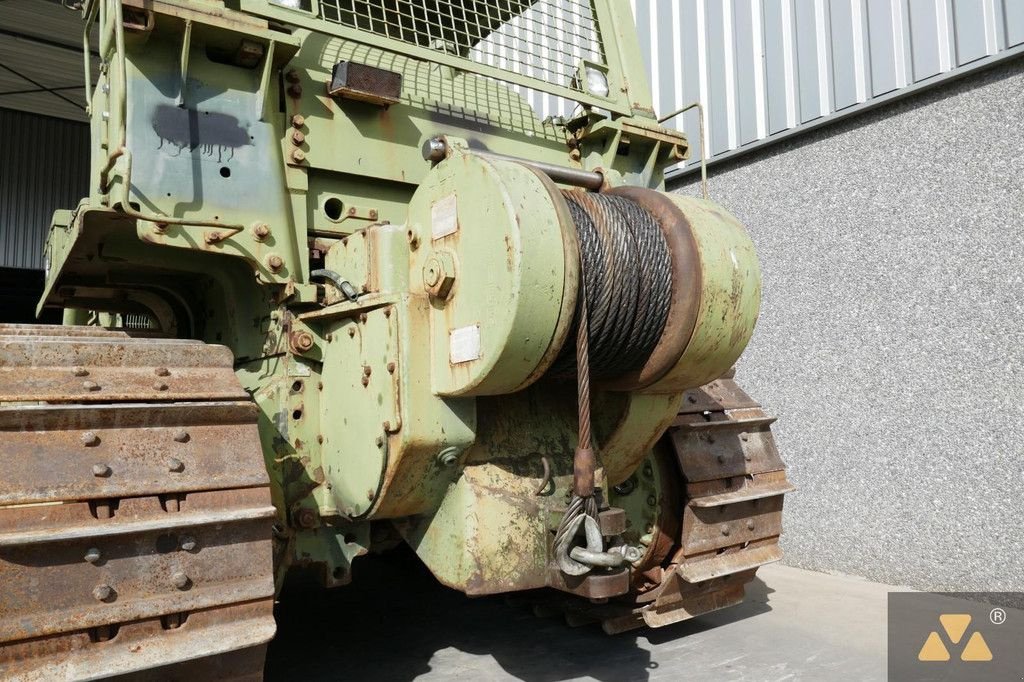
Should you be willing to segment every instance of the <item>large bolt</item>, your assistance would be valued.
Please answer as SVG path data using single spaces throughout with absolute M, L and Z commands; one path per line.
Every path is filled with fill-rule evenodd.
M 263 241 L 270 235 L 271 231 L 269 227 L 266 223 L 259 222 L 253 225 L 252 230 L 253 238 L 258 241 Z
M 82 385 L 85 390 L 92 392 L 100 390 L 100 386 L 96 382 L 90 381 L 85 381 Z
M 312 349 L 314 345 L 314 339 L 311 333 L 307 331 L 296 331 L 291 333 L 290 337 L 290 341 L 293 349 L 298 352 L 306 352 Z
M 108 585 L 104 584 L 100 584 L 93 589 L 92 594 L 95 599 L 99 601 L 105 601 L 110 598 L 113 592 L 112 588 Z
M 281 256 L 275 254 L 271 254 L 267 256 L 266 261 L 267 265 L 270 270 L 275 272 L 280 270 L 283 266 L 284 262 Z
M 433 258 L 428 260 L 423 271 L 423 276 L 424 284 L 428 287 L 434 287 L 441 281 L 442 273 L 442 269 L 440 263 L 435 259 Z
M 175 442 L 181 443 L 185 443 L 190 440 L 190 436 L 188 432 L 184 430 L 179 430 L 174 434 L 173 438 Z
M 184 471 L 185 467 L 184 463 L 180 460 L 176 458 L 171 457 L 166 459 L 165 463 L 167 467 L 170 472 L 179 473 Z
M 447 467 L 451 467 L 456 465 L 458 461 L 458 447 L 450 446 L 440 451 L 437 457 L 440 464 Z
M 83 367 L 76 367 L 72 370 L 75 377 L 81 377 L 88 376 L 89 373 L 88 370 Z
M 302 145 L 305 141 L 305 135 L 301 131 L 295 130 L 292 134 L 291 138 L 294 145 Z
M 300 149 L 294 149 L 291 154 L 291 158 L 294 163 L 299 164 L 305 161 L 305 153 Z
M 429 295 L 443 299 L 447 297 L 455 281 L 455 274 L 456 270 L 454 257 L 449 251 L 441 250 L 428 259 L 423 269 L 423 284 Z
M 94 564 L 100 560 L 101 556 L 100 550 L 97 548 L 89 548 L 86 552 L 84 556 L 84 560 L 89 563 Z
M 158 381 L 153 384 L 154 390 L 160 391 L 164 391 L 168 390 L 168 385 L 163 382 Z
M 724 537 L 730 535 L 730 529 L 728 525 L 723 525 L 721 528 L 721 533 Z
M 195 550 L 197 546 L 196 540 L 192 536 L 184 535 L 180 539 L 180 545 L 181 549 L 187 552 L 191 552 Z
M 296 523 L 299 527 L 308 529 L 315 527 L 317 520 L 317 514 L 313 509 L 307 508 L 300 508 L 296 514 Z
M 183 571 L 180 570 L 173 573 L 171 578 L 172 580 L 172 584 L 178 589 L 184 590 L 188 587 L 191 581 L 187 574 Z
M 294 114 L 291 119 L 291 125 L 296 128 L 302 128 L 305 124 L 305 118 L 300 114 Z
M 81 437 L 81 441 L 84 446 L 89 447 L 98 445 L 100 441 L 99 437 L 93 431 L 88 431 L 83 433 Z
M 170 376 L 170 372 L 167 368 L 163 367 L 158 367 L 154 369 L 155 376 L 163 377 Z
M 111 472 L 111 468 L 107 465 L 103 463 L 97 463 L 92 466 L 92 473 L 97 477 L 106 477 L 110 476 Z

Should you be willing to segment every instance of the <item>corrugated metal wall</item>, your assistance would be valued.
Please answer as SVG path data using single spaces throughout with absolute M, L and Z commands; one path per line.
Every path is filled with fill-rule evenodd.
M 630 0 L 652 82 L 656 110 L 663 116 L 696 100 L 705 103 L 708 155 L 714 159 L 767 141 L 827 117 L 849 113 L 917 85 L 929 85 L 980 63 L 1024 52 L 1024 0 Z M 697 112 L 693 110 L 669 123 L 688 132 L 694 147 L 693 164 L 699 159 Z
M 88 192 L 88 167 L 89 133 L 87 124 L 65 120 L 0 109 L 0 184 L 0 267 L 42 269 L 42 249 L 53 211 L 59 208 L 73 208 Z

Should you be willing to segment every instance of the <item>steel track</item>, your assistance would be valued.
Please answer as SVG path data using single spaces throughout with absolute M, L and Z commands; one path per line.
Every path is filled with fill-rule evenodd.
M 266 644 L 274 636 L 271 528 L 274 516 L 257 428 L 257 409 L 234 376 L 230 351 L 194 341 L 136 338 L 98 328 L 0 324 L 0 610 L 0 680 L 106 679 L 260 680 Z

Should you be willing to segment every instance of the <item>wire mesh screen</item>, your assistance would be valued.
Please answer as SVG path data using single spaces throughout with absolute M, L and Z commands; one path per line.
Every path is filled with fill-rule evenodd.
M 604 54 L 591 0 L 319 0 L 321 17 L 325 20 L 390 38 L 460 56 L 472 61 L 548 83 L 582 90 L 576 75 L 581 59 L 604 65 Z

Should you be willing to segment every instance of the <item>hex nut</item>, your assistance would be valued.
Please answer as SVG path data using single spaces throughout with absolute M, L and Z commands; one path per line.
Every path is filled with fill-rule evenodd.
M 101 558 L 101 554 L 99 548 L 89 548 L 86 552 L 84 556 L 84 560 L 89 563 L 94 564 L 98 562 Z
M 292 133 L 291 139 L 295 146 L 302 145 L 305 141 L 305 136 L 303 132 L 297 130 Z
M 74 376 L 79 377 L 89 376 L 89 373 L 87 369 L 79 366 L 74 368 L 73 371 Z
M 94 476 L 99 477 L 107 477 L 111 475 L 111 468 L 107 465 L 103 463 L 97 463 L 92 466 L 92 472 Z
M 305 123 L 305 118 L 300 114 L 294 114 L 291 119 L 291 125 L 296 128 L 300 128 L 304 127 Z
M 95 599 L 99 601 L 106 601 L 112 596 L 113 592 L 112 588 L 108 585 L 104 584 L 100 584 L 93 588 L 92 594 Z
M 447 298 L 455 282 L 456 274 L 456 266 L 454 256 L 450 251 L 440 250 L 428 259 L 423 269 L 423 283 L 428 294 L 434 297 L 442 299 Z
M 296 523 L 299 527 L 308 529 L 316 526 L 317 520 L 317 514 L 313 509 L 306 507 L 299 509 L 295 516 Z
M 264 241 L 271 233 L 270 227 L 266 223 L 258 222 L 252 226 L 252 234 L 254 239 L 258 241 Z
M 187 552 L 193 552 L 197 547 L 197 542 L 192 536 L 184 535 L 180 539 L 180 545 L 181 549 Z
M 187 574 L 183 571 L 180 570 L 173 573 L 171 579 L 172 579 L 172 583 L 177 589 L 184 590 L 190 585 L 191 581 Z
M 169 471 L 175 473 L 179 473 L 184 471 L 185 467 L 184 463 L 180 460 L 176 458 L 170 457 L 165 462 Z
M 184 430 L 179 430 L 174 434 L 173 438 L 175 442 L 181 443 L 185 443 L 190 440 L 190 436 L 188 432 Z
M 310 332 L 302 330 L 303 331 L 298 331 L 292 332 L 289 338 L 293 350 L 297 352 L 306 352 L 310 350 L 314 347 L 314 338 Z
M 81 435 L 81 441 L 84 446 L 89 447 L 95 446 L 100 443 L 100 439 L 97 434 L 91 431 L 87 431 Z
M 271 254 L 267 256 L 266 262 L 269 269 L 274 272 L 278 271 L 282 268 L 284 263 L 282 257 L 276 254 Z

